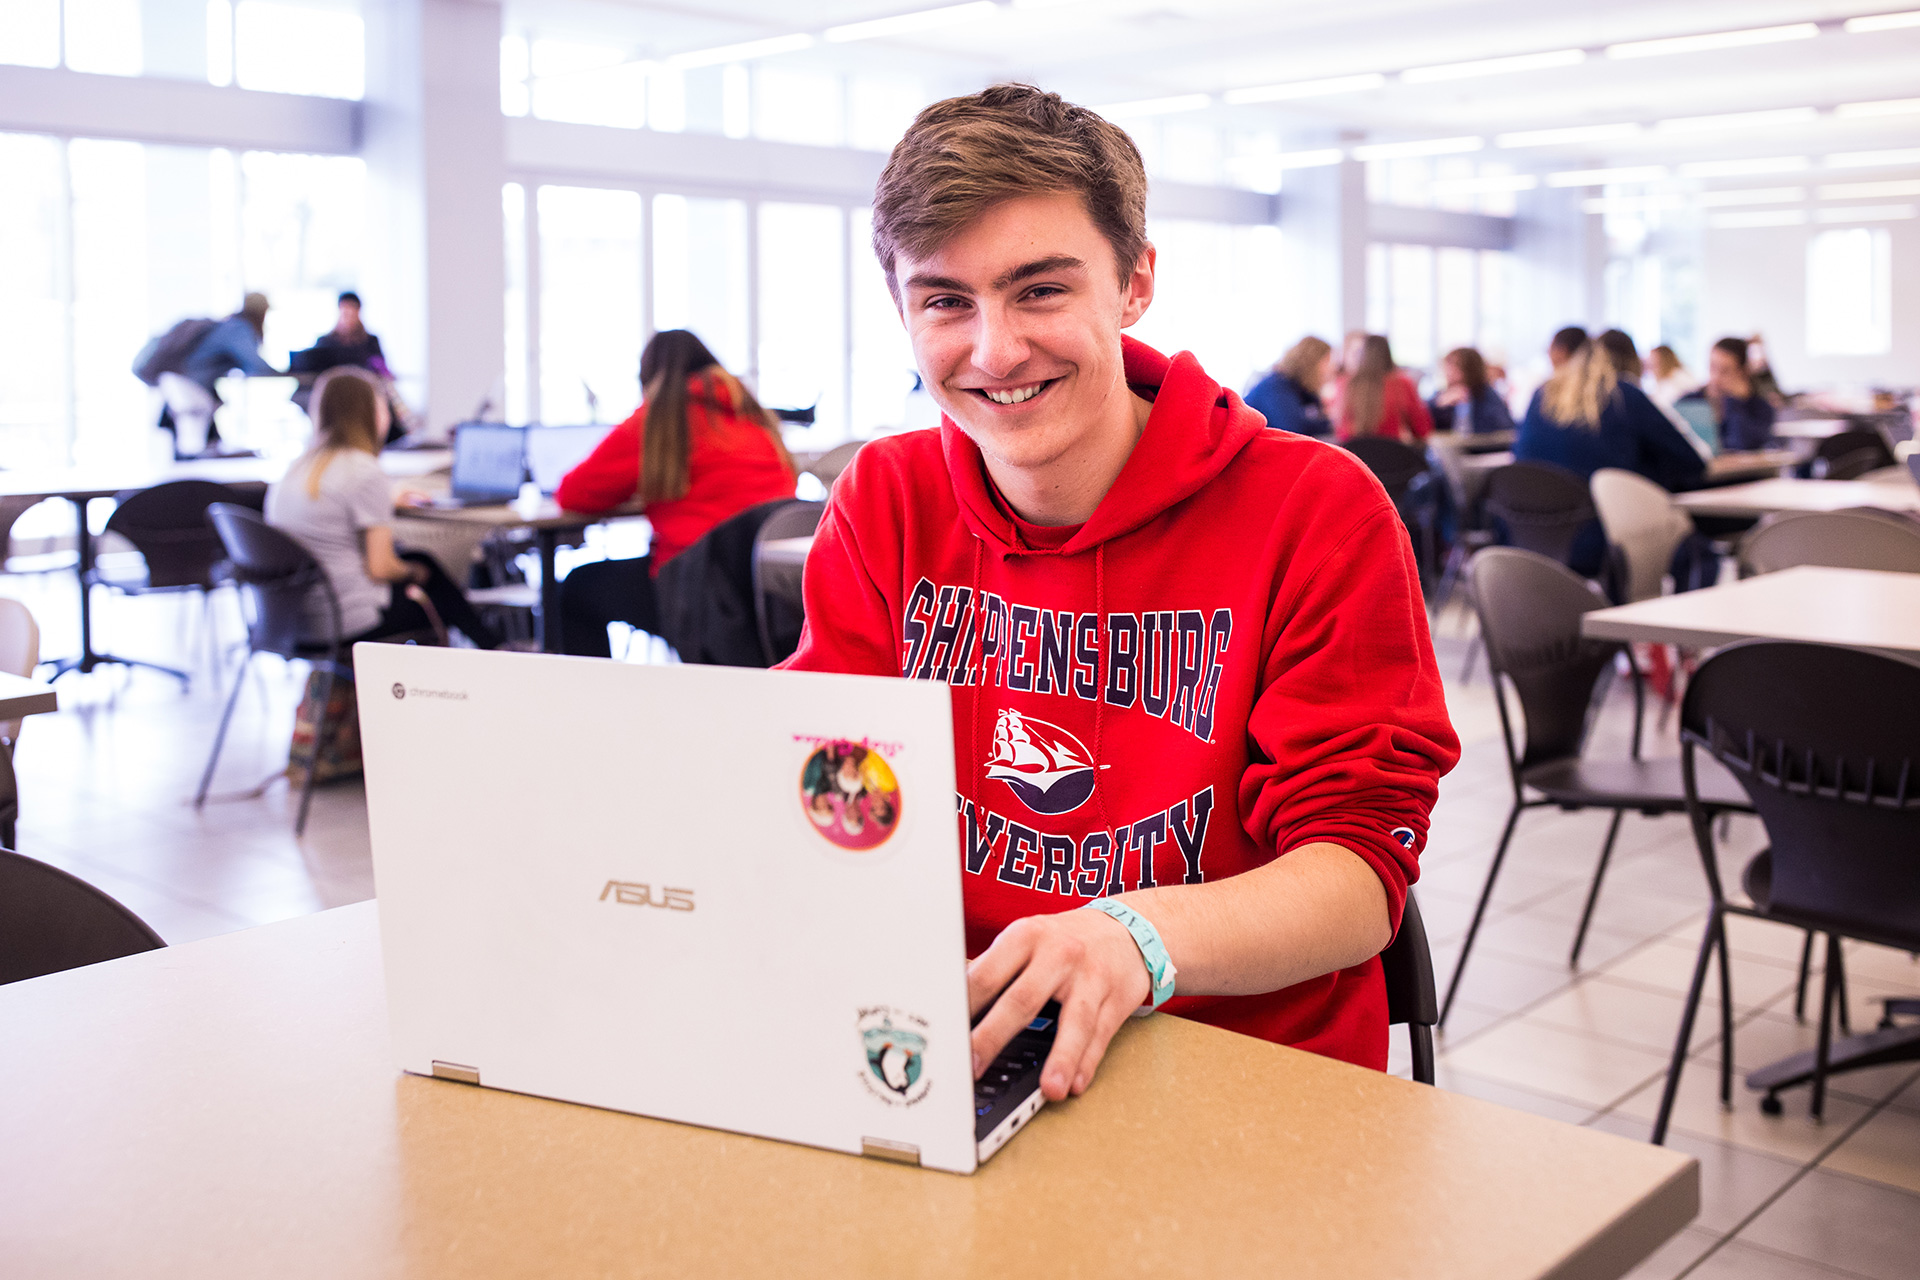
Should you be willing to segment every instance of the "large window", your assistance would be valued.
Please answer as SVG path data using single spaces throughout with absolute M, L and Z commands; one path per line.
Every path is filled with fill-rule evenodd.
M 809 204 L 765 203 L 759 209 L 758 373 L 760 398 L 768 407 L 815 407 L 815 427 L 799 439 L 803 447 L 836 443 L 848 437 L 846 384 L 848 364 L 846 245 L 846 213 L 838 207 Z
M 1157 249 L 1156 294 L 1147 312 L 1129 333 L 1167 355 L 1190 350 L 1210 375 L 1224 385 L 1243 391 L 1259 372 L 1271 366 L 1298 334 L 1297 321 L 1289 311 L 1280 258 L 1280 230 L 1272 226 L 1238 226 L 1196 221 L 1161 219 L 1150 222 L 1149 237 Z
M 544 186 L 538 192 L 540 255 L 540 419 L 549 424 L 615 422 L 625 418 L 639 401 L 638 360 L 643 340 L 642 197 L 631 191 Z
M 1498 251 L 1378 243 L 1368 246 L 1367 328 L 1388 337 L 1397 363 L 1411 369 L 1432 369 L 1446 352 L 1460 346 L 1476 346 L 1492 363 L 1503 364 L 1509 356 L 1509 272 L 1511 255 Z
M 686 329 L 694 331 L 727 369 L 745 377 L 753 373 L 752 346 L 749 333 L 748 214 L 744 200 L 696 198 L 666 193 L 654 197 L 654 329 Z
M 1886 229 L 1857 227 L 1818 232 L 1809 240 L 1807 254 L 1807 350 L 1810 355 L 1882 355 L 1892 349 L 1890 235 Z

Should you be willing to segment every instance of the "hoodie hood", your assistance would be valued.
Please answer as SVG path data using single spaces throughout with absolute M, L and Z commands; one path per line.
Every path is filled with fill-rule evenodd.
M 1264 419 L 1233 392 L 1209 378 L 1193 355 L 1183 351 L 1170 359 L 1131 337 L 1121 336 L 1125 381 L 1153 404 L 1143 432 L 1117 479 L 1089 519 L 1059 548 L 1038 549 L 1021 544 L 1014 524 L 993 495 L 978 445 L 944 414 L 941 426 L 944 457 L 961 513 L 971 531 L 998 555 L 1075 555 L 1132 532 L 1210 483 L 1264 427 Z

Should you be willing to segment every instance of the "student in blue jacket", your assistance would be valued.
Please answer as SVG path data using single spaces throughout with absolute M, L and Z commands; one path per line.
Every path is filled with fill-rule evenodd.
M 1332 351 L 1329 343 L 1308 335 L 1295 344 L 1270 371 L 1246 393 L 1245 402 L 1265 418 L 1269 426 L 1300 434 L 1321 438 L 1331 437 L 1332 426 L 1321 399 L 1321 393 L 1331 379 Z
M 1463 434 L 1483 434 L 1514 430 L 1514 426 L 1507 404 L 1493 388 L 1487 364 L 1476 348 L 1462 347 L 1449 352 L 1441 361 L 1441 370 L 1446 386 L 1428 403 L 1436 430 L 1450 429 Z

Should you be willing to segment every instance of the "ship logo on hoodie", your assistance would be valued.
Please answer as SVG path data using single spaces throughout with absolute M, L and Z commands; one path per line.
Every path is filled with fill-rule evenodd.
M 1093 792 L 1097 771 L 1089 752 L 1077 738 L 1058 726 L 1009 709 L 1000 711 L 994 732 L 991 757 L 985 762 L 987 778 L 1005 782 L 1023 804 L 1036 813 L 1051 815 L 1065 814 L 1081 806 Z

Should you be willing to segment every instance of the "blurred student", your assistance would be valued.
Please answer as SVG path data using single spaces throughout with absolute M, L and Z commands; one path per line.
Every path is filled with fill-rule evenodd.
M 1685 367 L 1673 349 L 1664 343 L 1653 348 L 1648 354 L 1652 377 L 1643 379 L 1643 390 L 1657 403 L 1670 407 L 1682 397 L 1698 389 L 1701 384 L 1699 379 Z
M 179 362 L 177 368 L 159 372 L 157 382 L 166 407 L 160 425 L 173 433 L 175 458 L 184 460 L 218 452 L 219 435 L 213 424 L 214 414 L 222 402 L 215 388 L 218 380 L 236 370 L 248 376 L 277 376 L 281 373 L 265 361 L 259 353 L 269 301 L 263 293 L 246 293 L 241 310 L 212 325 Z
M 1264 416 L 1269 426 L 1322 439 L 1333 431 L 1320 395 L 1332 379 L 1333 353 L 1330 344 L 1316 337 L 1308 336 L 1299 340 L 1247 393 L 1245 402 Z
M 1365 334 L 1353 365 L 1341 378 L 1337 388 L 1335 417 L 1337 438 L 1343 441 L 1365 436 L 1381 436 L 1409 442 L 1424 441 L 1432 431 L 1432 420 L 1412 380 L 1397 369 L 1386 337 Z
M 1508 407 L 1495 389 L 1489 368 L 1479 351 L 1468 346 L 1450 351 L 1443 359 L 1441 369 L 1445 385 L 1428 406 L 1435 425 L 1444 424 L 1459 434 L 1481 434 L 1514 430 L 1514 424 Z
M 350 290 L 340 293 L 337 300 L 338 311 L 335 326 L 316 340 L 313 350 L 327 353 L 339 363 L 368 369 L 384 381 L 391 381 L 393 376 L 387 365 L 379 338 L 367 330 L 362 319 L 362 300 L 356 292 Z
M 1610 359 L 1621 382 L 1643 389 L 1645 366 L 1630 335 L 1616 328 L 1607 330 L 1595 340 Z M 1712 442 L 1706 438 L 1675 408 L 1649 392 L 1648 398 L 1704 459 L 1710 461 L 1713 455 Z
M 673 329 L 656 334 L 643 349 L 639 370 L 645 401 L 561 481 L 554 498 L 566 510 L 599 515 L 637 497 L 653 528 L 648 556 L 581 564 L 561 584 L 562 643 L 567 653 L 610 657 L 608 625 L 616 620 L 657 635 L 661 623 L 653 581 L 662 566 L 722 522 L 756 505 L 795 496 L 796 472 L 774 419 L 691 331 Z
M 502 643 L 497 631 L 480 618 L 457 584 L 424 552 L 397 553 L 393 536 L 394 488 L 377 460 L 388 426 L 388 408 L 379 383 L 369 372 L 345 367 L 321 375 L 312 398 L 313 438 L 307 451 L 290 466 L 285 477 L 269 489 L 264 511 L 268 522 L 293 537 L 310 552 L 326 574 L 339 606 L 341 631 L 347 643 L 376 640 L 434 629 L 434 618 L 462 632 L 479 647 L 491 649 Z M 317 591 L 307 600 L 308 637 L 321 638 L 332 630 L 324 595 Z
M 1787 398 L 1772 371 L 1766 345 L 1762 335 L 1756 334 L 1747 340 L 1746 370 L 1757 394 L 1777 410 L 1787 406 Z
M 1708 380 L 1701 392 L 1711 408 L 1723 450 L 1742 451 L 1764 449 L 1772 438 L 1776 415 L 1774 406 L 1755 383 L 1748 366 L 1749 344 L 1745 338 L 1725 337 L 1716 342 L 1710 351 Z
M 1549 341 L 1548 357 L 1551 368 L 1557 373 L 1589 340 L 1588 332 L 1580 326 L 1566 326 L 1556 332 Z

